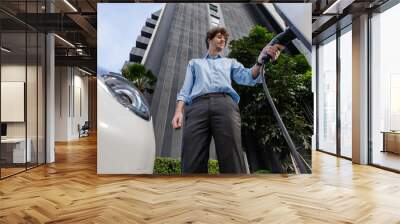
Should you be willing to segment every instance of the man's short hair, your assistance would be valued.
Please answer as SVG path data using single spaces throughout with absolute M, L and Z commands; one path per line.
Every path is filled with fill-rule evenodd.
M 211 29 L 207 32 L 207 33 L 205 41 L 206 43 L 207 49 L 209 49 L 209 45 L 208 40 L 210 40 L 214 38 L 218 33 L 221 33 L 225 38 L 225 47 L 228 41 L 229 35 L 229 34 L 225 28 L 223 27 L 215 27 Z

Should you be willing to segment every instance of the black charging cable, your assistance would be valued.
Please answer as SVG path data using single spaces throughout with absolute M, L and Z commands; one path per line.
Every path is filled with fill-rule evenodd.
M 263 63 L 260 70 L 260 75 L 262 75 L 263 87 L 265 93 L 269 104 L 272 110 L 273 114 L 277 121 L 279 127 L 289 147 L 290 154 L 294 167 L 296 173 L 301 174 L 311 173 L 311 167 L 300 154 L 297 150 L 290 136 L 274 103 L 270 94 L 268 87 L 266 83 L 266 79 L 264 75 L 265 68 L 265 64 L 271 62 L 271 58 L 268 54 L 267 56 L 263 58 Z M 287 44 L 292 40 L 296 38 L 296 37 L 290 29 L 286 29 L 285 31 L 279 34 L 271 40 L 270 45 L 272 46 L 276 44 L 280 44 L 285 46 Z

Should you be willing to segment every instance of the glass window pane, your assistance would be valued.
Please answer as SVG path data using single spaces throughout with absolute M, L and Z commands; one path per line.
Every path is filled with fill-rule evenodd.
M 336 42 L 335 36 L 326 42 L 319 46 L 318 51 L 318 113 L 319 113 L 318 120 L 319 123 L 318 144 L 319 149 L 327 152 L 336 153 Z
M 347 157 L 352 158 L 352 34 L 351 30 L 341 35 L 340 40 L 340 104 L 340 109 L 341 131 L 341 155 Z
M 1 46 L 6 50 L 1 50 L 1 100 L 1 123 L 3 127 L 3 130 L 1 142 L 1 168 L 2 178 L 25 170 L 26 161 L 31 157 L 29 156 L 30 150 L 26 151 L 26 131 L 25 108 L 26 74 L 26 32 L 12 33 L 2 33 L 1 35 Z
M 37 30 L 27 29 L 27 60 L 26 93 L 26 110 L 27 140 L 27 149 L 29 158 L 27 158 L 27 167 L 29 168 L 37 166 L 38 162 L 38 105 L 38 64 L 39 60 L 38 55 L 38 48 L 39 42 Z M 30 14 L 37 13 L 40 11 L 38 1 L 27 2 L 26 12 Z M 37 22 L 38 17 L 34 16 L 34 17 L 29 19 L 34 23 L 38 23 Z
M 372 61 L 371 88 L 371 117 L 372 123 L 371 127 L 372 139 L 372 163 L 393 169 L 400 170 L 400 113 L 399 109 L 400 81 L 400 64 L 398 58 L 398 53 L 400 49 L 398 42 L 400 38 L 400 32 L 392 27 L 398 27 L 398 21 L 400 21 L 400 3 L 384 12 L 373 16 L 371 20 L 372 38 L 371 57 Z
M 30 151 L 27 165 L 28 168 L 33 167 L 37 165 L 37 131 L 38 133 L 37 118 L 38 114 L 37 111 L 37 96 L 38 90 L 37 86 L 38 74 L 38 66 L 37 68 L 38 60 L 38 36 L 36 32 L 27 32 L 27 45 L 27 78 L 26 82 L 27 90 L 26 98 L 27 108 L 26 106 L 27 114 L 27 141 L 28 145 L 27 149 Z
M 45 65 L 45 35 L 17 20 L 1 12 L 0 13 L 1 30 L 0 28 L 1 59 L 0 63 L 1 67 L 1 74 L 0 78 L 1 84 L 1 112 L 2 140 L 0 146 L 0 156 L 1 178 L 8 176 L 45 162 Z M 33 23 L 37 22 L 32 20 L 37 18 L 32 13 L 45 13 L 45 0 L 36 1 L 1 1 L 0 6 L 6 8 L 15 14 L 32 16 L 31 20 Z

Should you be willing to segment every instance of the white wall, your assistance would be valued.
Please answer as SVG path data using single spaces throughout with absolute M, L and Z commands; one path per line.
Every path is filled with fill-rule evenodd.
M 78 124 L 83 125 L 88 119 L 88 78 L 81 72 L 78 69 L 70 67 L 56 67 L 55 100 L 55 130 L 55 141 L 70 141 L 79 138 L 78 128 Z
M 70 82 L 69 69 L 66 67 L 56 67 L 55 70 L 55 141 L 68 141 L 68 125 L 67 123 L 69 114 L 68 110 L 69 106 L 68 99 L 69 101 L 68 90 Z
M 31 150 L 32 162 L 36 162 L 37 158 L 39 163 L 44 163 L 45 156 L 45 141 L 44 137 L 45 133 L 45 118 L 44 111 L 45 101 L 44 76 L 41 66 L 20 64 L 14 63 L 9 64 L 2 64 L 1 69 L 1 75 L 2 87 L 5 82 L 17 82 L 24 83 L 25 86 L 18 90 L 18 94 L 23 94 L 22 101 L 19 107 L 11 107 L 4 101 L 2 101 L 2 114 L 9 113 L 20 114 L 20 120 L 15 122 L 5 122 L 7 125 L 7 138 L 24 138 L 26 135 L 29 140 L 29 147 Z M 2 99 L 15 100 L 8 103 L 18 103 L 16 100 L 6 94 L 17 94 L 2 88 Z M 26 89 L 26 100 L 24 94 Z
M 17 64 L 3 64 L 1 67 L 1 82 L 22 82 L 26 83 L 26 71 L 29 75 L 35 73 L 36 75 L 36 67 L 32 66 L 28 66 Z M 7 122 L 7 137 L 25 137 L 25 131 L 26 122 Z M 36 89 L 27 88 L 27 94 L 28 98 L 27 100 L 28 106 L 34 106 L 36 109 L 36 105 L 28 105 L 33 101 L 32 97 L 36 99 Z M 36 114 L 27 113 L 28 122 L 36 121 Z M 35 127 L 29 122 L 28 129 L 28 138 L 31 132 L 31 128 L 34 128 L 36 131 L 36 125 Z M 36 81 L 33 82 L 32 80 L 29 80 L 29 84 L 32 85 L 32 84 L 36 85 Z M 2 108 L 2 110 L 7 110 L 7 108 Z M 1 97 L 6 97 L 5 95 Z M 32 111 L 27 111 L 30 112 Z
M 85 121 L 88 121 L 88 77 L 75 74 L 77 70 L 75 70 L 74 81 L 74 97 L 73 95 L 74 101 L 74 105 L 71 122 L 72 126 L 71 134 L 73 138 L 77 138 L 79 137 L 78 128 L 78 124 L 83 125 Z

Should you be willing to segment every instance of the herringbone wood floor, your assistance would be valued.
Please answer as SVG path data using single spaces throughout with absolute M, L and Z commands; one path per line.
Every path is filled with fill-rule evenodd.
M 7 179 L 0 181 L 0 223 L 173 223 L 382 223 L 400 223 L 400 175 L 368 166 L 352 165 L 350 161 L 336 158 L 316 151 L 313 155 L 313 174 L 304 176 L 290 176 L 274 175 L 231 177 L 160 177 L 120 176 L 97 176 L 96 171 L 96 141 L 94 136 L 66 144 L 56 144 L 56 163 L 40 167 Z

